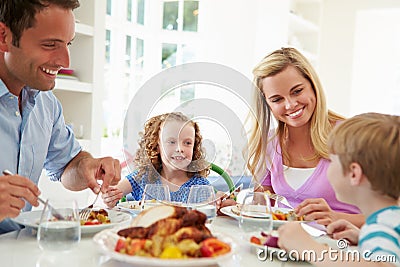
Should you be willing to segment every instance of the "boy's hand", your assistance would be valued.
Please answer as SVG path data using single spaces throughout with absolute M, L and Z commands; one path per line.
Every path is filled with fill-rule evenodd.
M 357 245 L 359 236 L 360 229 L 351 223 L 346 220 L 342 219 L 333 222 L 327 226 L 327 234 L 331 234 L 334 239 L 345 239 L 349 241 L 351 245 Z
M 288 251 L 292 250 L 296 250 L 300 252 L 304 250 L 309 248 L 311 243 L 316 242 L 312 238 L 302 227 L 299 222 L 289 222 L 282 225 L 278 230 L 278 237 L 279 235 L 278 244 L 279 247 Z

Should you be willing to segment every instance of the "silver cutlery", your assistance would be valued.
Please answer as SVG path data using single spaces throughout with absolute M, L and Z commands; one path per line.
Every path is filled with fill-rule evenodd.
M 97 200 L 99 195 L 100 195 L 100 189 L 95 198 L 95 199 L 92 204 L 81 210 L 79 213 L 80 220 L 86 221 L 89 217 L 91 212 L 92 212 L 94 205 L 95 204 Z
M 278 207 L 278 203 L 280 203 L 287 207 L 291 209 L 295 209 L 294 208 L 288 201 L 284 196 L 273 193 L 269 193 L 268 195 L 271 199 L 275 200 L 275 204 L 274 207 Z
M 64 216 L 59 213 L 51 204 L 44 200 L 40 197 L 38 197 L 38 201 L 42 203 L 43 205 L 47 205 L 47 206 L 51 212 L 54 217 L 59 220 L 65 220 Z M 5 171 L 4 169 L 2 173 L 5 175 L 14 175 L 13 173 L 6 169 Z

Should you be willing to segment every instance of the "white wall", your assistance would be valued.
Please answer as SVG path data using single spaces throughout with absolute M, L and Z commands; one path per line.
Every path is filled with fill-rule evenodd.
M 289 0 L 233 0 L 206 0 L 201 2 L 200 13 L 207 14 L 207 19 L 203 20 L 199 19 L 199 40 L 201 40 L 199 59 L 206 61 L 223 64 L 232 68 L 242 73 L 248 77 L 253 78 L 251 72 L 254 66 L 269 52 L 283 45 L 287 42 L 288 30 L 288 18 Z
M 396 0 L 324 0 L 323 5 L 323 13 L 321 27 L 321 33 L 319 73 L 327 95 L 328 104 L 329 108 L 346 116 L 352 115 L 351 108 L 351 91 L 353 72 L 353 60 L 354 40 L 356 17 L 357 11 L 377 8 L 400 7 L 400 1 Z

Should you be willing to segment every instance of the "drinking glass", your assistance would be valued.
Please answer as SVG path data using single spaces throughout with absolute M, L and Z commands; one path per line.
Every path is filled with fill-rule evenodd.
M 81 232 L 79 214 L 79 209 L 76 200 L 68 199 L 70 200 L 62 199 L 48 199 L 45 203 L 41 216 L 37 236 L 39 246 L 42 250 L 63 251 L 67 251 L 72 249 L 77 245 L 81 238 Z M 54 217 L 52 209 L 54 209 L 64 218 L 58 218 Z
M 249 191 L 245 195 L 241 204 L 240 211 L 239 226 L 242 230 L 246 238 L 252 235 L 259 236 L 263 232 L 268 235 L 271 234 L 273 226 L 273 221 L 272 217 L 270 200 L 267 194 L 263 192 L 259 192 Z
M 216 216 L 216 198 L 215 194 L 214 187 L 210 185 L 193 185 L 190 189 L 187 201 L 187 207 L 190 209 L 194 209 L 204 213 L 207 217 L 206 223 L 212 223 Z
M 164 204 L 170 202 L 170 193 L 169 188 L 167 185 L 159 184 L 146 184 L 146 185 L 144 189 L 143 195 L 141 203 L 142 210 L 164 203 Z

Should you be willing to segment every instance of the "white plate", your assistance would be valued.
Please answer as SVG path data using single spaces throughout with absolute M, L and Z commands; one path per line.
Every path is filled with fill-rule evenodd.
M 129 225 L 132 219 L 131 215 L 126 213 L 112 210 L 107 210 L 111 223 L 107 224 L 91 225 L 85 225 L 81 226 L 81 234 L 85 234 L 98 232 L 104 229 L 116 226 L 124 225 L 125 224 Z M 18 217 L 14 218 L 13 220 L 18 223 L 25 226 L 30 227 L 37 229 L 38 228 L 41 214 L 42 210 L 34 210 L 36 211 L 25 212 L 21 213 Z
M 115 246 L 117 242 L 120 237 L 117 233 L 118 229 L 106 229 L 96 234 L 93 239 L 96 244 L 104 254 L 116 260 L 133 264 L 136 266 L 178 266 L 182 267 L 197 266 L 205 266 L 217 264 L 227 260 L 234 255 L 235 245 L 230 237 L 219 235 L 214 233 L 212 234 L 222 241 L 228 243 L 231 247 L 231 251 L 228 253 L 217 257 L 211 258 L 204 258 L 182 259 L 164 259 L 147 257 L 139 256 L 132 256 L 114 251 Z
M 125 202 L 121 202 L 117 204 L 117 208 L 118 207 L 122 210 L 127 211 L 134 214 L 139 214 L 141 212 L 141 208 L 139 204 L 139 201 L 127 201 Z
M 220 209 L 221 212 L 226 215 L 236 219 L 237 221 L 241 217 L 233 212 L 232 213 L 232 208 L 235 208 L 235 206 L 228 206 Z M 273 227 L 276 228 L 277 228 L 283 224 L 287 223 L 289 221 L 281 220 L 273 220 Z M 282 208 L 273 208 L 273 210 L 274 212 L 278 210 L 282 212 L 286 213 L 291 210 L 290 209 Z

